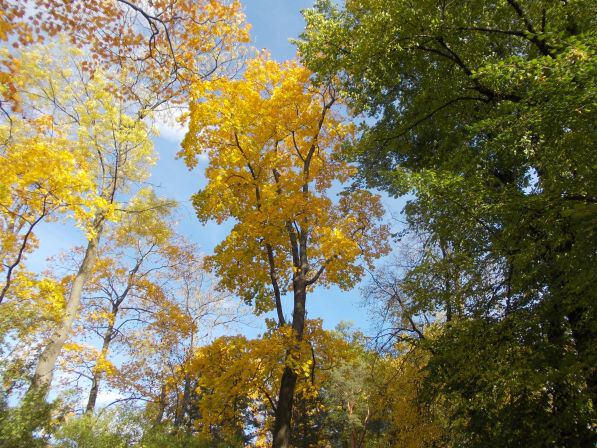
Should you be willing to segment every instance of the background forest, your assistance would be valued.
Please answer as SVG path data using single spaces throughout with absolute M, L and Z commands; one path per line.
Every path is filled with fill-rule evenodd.
M 305 28 L 294 43 L 297 58 L 281 62 L 255 44 L 242 2 L 222 0 L 0 0 L 0 448 L 196 447 L 327 447 L 374 448 L 589 447 L 597 445 L 597 323 L 595 312 L 597 185 L 595 162 L 597 3 L 589 0 L 319 0 L 302 12 Z M 185 132 L 173 153 L 191 171 L 194 195 L 177 202 L 154 182 L 160 132 Z M 349 295 L 360 295 L 371 329 L 330 323 L 333 310 L 349 306 Z M 164 181 L 179 188 L 185 175 L 172 170 Z M 196 216 L 193 226 L 183 225 L 186 202 Z M 209 245 L 197 245 L 198 232 Z

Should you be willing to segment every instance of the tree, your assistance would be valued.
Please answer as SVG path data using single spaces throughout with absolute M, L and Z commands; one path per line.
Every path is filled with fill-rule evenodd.
M 70 131 L 75 122 L 81 130 L 93 124 L 95 116 L 86 122 L 79 121 L 86 112 L 76 109 L 90 105 L 98 91 L 63 89 L 81 95 L 79 105 L 76 98 L 65 98 L 62 90 L 53 90 L 59 81 L 78 81 L 81 88 L 92 80 L 106 88 L 105 94 L 112 94 L 121 112 L 132 120 L 124 124 L 120 131 L 130 128 L 134 133 L 146 126 L 144 122 L 152 112 L 182 103 L 192 81 L 213 76 L 225 76 L 228 69 L 235 70 L 234 63 L 238 58 L 237 45 L 248 40 L 248 29 L 238 3 L 204 2 L 187 1 L 183 2 L 159 1 L 140 7 L 129 1 L 99 2 L 52 2 L 38 1 L 14 2 L 2 1 L 3 12 L 0 18 L 0 39 L 10 41 L 17 50 L 45 41 L 66 32 L 71 43 L 87 50 L 90 57 L 86 59 L 79 55 L 70 72 L 63 70 L 58 78 L 48 77 L 46 73 L 35 72 L 40 78 L 41 100 L 53 107 L 48 114 L 70 118 Z M 56 359 L 72 326 L 73 319 L 80 302 L 80 294 L 95 260 L 96 248 L 108 217 L 107 210 L 125 185 L 120 182 L 128 176 L 121 177 L 122 154 L 118 154 L 112 165 L 113 184 L 108 186 L 108 170 L 100 154 L 98 165 L 88 169 L 93 179 L 105 183 L 93 186 L 94 196 L 102 202 L 86 224 L 90 240 L 88 250 L 69 294 L 63 326 L 52 336 L 38 364 L 31 388 L 48 388 Z M 13 114 L 29 104 L 24 104 L 19 83 L 14 79 L 21 69 L 18 59 L 9 52 L 3 52 L 0 58 L 0 106 L 9 134 L 12 128 Z M 96 116 L 104 114 L 105 103 L 93 110 L 97 104 L 90 108 Z M 20 251 L 14 261 L 18 264 L 22 258 Z M 31 240 L 25 230 L 24 244 Z M 7 263 L 10 276 L 14 262 Z M 133 143 L 139 134 L 128 136 Z M 107 141 L 95 141 L 98 146 L 105 145 Z M 88 136 L 92 140 L 98 136 Z
M 398 196 L 412 190 L 416 195 L 405 210 L 410 231 L 430 236 L 433 249 L 442 256 L 429 257 L 407 277 L 412 298 L 422 312 L 436 306 L 424 285 L 440 286 L 437 297 L 450 297 L 450 288 L 460 290 L 461 316 L 471 322 L 457 322 L 437 340 L 442 354 L 432 363 L 434 375 L 445 379 L 461 398 L 453 419 L 464 418 L 462 438 L 452 439 L 455 446 L 517 445 L 539 446 L 547 440 L 555 446 L 580 446 L 592 443 L 588 428 L 594 420 L 595 382 L 595 307 L 591 297 L 594 257 L 595 177 L 592 172 L 594 81 L 594 5 L 590 2 L 539 2 L 508 0 L 491 2 L 394 2 L 373 0 L 347 3 L 343 9 L 323 0 L 305 14 L 308 24 L 299 47 L 307 65 L 322 77 L 337 76 L 350 95 L 355 112 L 366 111 L 377 117 L 350 152 L 359 162 L 363 179 Z M 501 420 L 483 407 L 497 390 L 512 401 L 503 403 L 503 412 L 520 416 L 499 432 L 487 432 Z M 525 393 L 501 377 L 492 376 L 485 368 L 500 361 L 527 380 Z M 459 351 L 464 339 L 490 358 L 476 364 L 475 374 L 466 369 L 472 365 Z M 521 344 L 528 353 L 521 358 L 491 349 L 496 340 L 488 335 L 503 336 L 507 344 Z M 442 287 L 432 277 L 447 271 L 445 259 L 455 260 L 461 271 Z M 525 428 L 523 415 L 533 415 L 539 408 L 550 421 L 547 433 L 542 425 Z M 470 383 L 470 375 L 489 375 L 490 383 Z M 523 376 L 528 361 L 542 378 Z M 439 309 L 448 314 L 445 299 Z
M 148 174 L 147 170 L 154 160 L 152 144 L 147 126 L 136 117 L 126 113 L 126 100 L 115 93 L 118 87 L 98 70 L 93 75 L 93 79 L 79 70 L 81 61 L 70 70 L 65 64 L 58 72 L 61 78 L 67 81 L 61 91 L 56 90 L 53 78 L 39 76 L 39 96 L 46 101 L 46 107 L 59 108 L 70 120 L 72 133 L 84 148 L 88 162 L 88 173 L 93 179 L 93 192 L 98 204 L 95 211 L 83 223 L 88 239 L 85 255 L 71 283 L 62 322 L 54 331 L 40 357 L 32 383 L 32 389 L 49 389 L 57 358 L 70 333 L 77 314 L 83 289 L 90 275 L 97 256 L 97 248 L 108 219 L 115 219 L 116 209 L 122 209 L 120 194 L 125 193 L 134 183 L 142 181 Z M 49 52 L 38 61 L 41 68 L 57 64 L 51 61 L 53 55 Z
M 297 376 L 293 422 L 293 446 L 313 446 L 319 441 L 327 440 L 324 427 L 317 427 L 318 431 L 312 431 L 314 421 L 328 410 L 322 408 L 322 393 L 330 384 L 330 372 L 344 362 L 350 362 L 354 356 L 351 345 L 337 333 L 323 330 L 321 320 L 306 320 L 303 340 L 297 344 L 290 327 L 271 327 L 267 333 L 257 339 L 248 339 L 241 335 L 220 337 L 209 344 L 197 349 L 188 366 L 189 370 L 197 380 L 196 396 L 194 402 L 199 417 L 194 425 L 200 432 L 211 437 L 214 442 L 242 441 L 257 446 L 271 446 L 271 437 L 267 436 L 275 423 L 276 405 L 275 395 L 285 370 L 285 359 Z M 292 353 L 288 354 L 289 345 L 293 346 Z
M 352 287 L 365 271 L 358 261 L 360 256 L 368 263 L 385 253 L 387 228 L 377 224 L 383 213 L 378 196 L 360 189 L 342 193 L 336 203 L 326 195 L 334 182 L 343 182 L 353 173 L 352 166 L 336 158 L 340 147 L 352 132 L 352 126 L 341 122 L 331 109 L 338 100 L 336 91 L 329 86 L 317 87 L 310 83 L 311 73 L 293 61 L 279 64 L 263 56 L 249 62 L 242 80 L 217 80 L 198 84 L 190 108 L 190 126 L 181 153 L 189 167 L 195 166 L 197 154 L 208 153 L 211 162 L 206 170 L 207 187 L 192 198 L 200 220 L 216 219 L 219 223 L 229 218 L 237 221 L 232 231 L 207 260 L 221 278 L 223 287 L 253 302 L 258 313 L 275 309 L 279 326 L 286 325 L 281 298 L 288 290 L 293 296 L 292 330 L 298 343 L 303 338 L 307 292 L 317 284 L 326 285 L 336 284 L 345 289 Z M 297 374 L 287 365 L 282 376 L 276 408 L 273 447 L 288 446 L 294 393 Z
M 400 447 L 417 448 L 442 446 L 443 428 L 443 417 L 440 406 L 430 406 L 422 400 L 420 391 L 428 373 L 425 368 L 430 353 L 424 348 L 411 343 L 400 342 L 382 352 L 367 347 L 359 335 L 342 332 L 344 337 L 348 337 L 353 355 L 338 362 L 328 375 L 328 379 L 322 386 L 323 405 L 327 412 L 324 426 L 331 446 L 356 448 L 365 447 Z
M 184 369 L 197 346 L 217 328 L 234 322 L 242 317 L 242 310 L 226 295 L 213 291 L 196 246 L 182 238 L 174 229 L 173 202 L 157 198 L 151 190 L 145 188 L 133 199 L 116 224 L 106 231 L 105 239 L 98 249 L 98 259 L 83 292 L 82 310 L 70 343 L 66 345 L 60 364 L 63 382 L 74 384 L 87 391 L 86 414 L 94 411 L 100 388 L 120 394 L 122 398 L 116 401 L 143 401 L 162 406 L 176 428 L 190 429 L 191 420 L 187 418 L 192 411 L 189 399 L 194 387 L 192 378 Z M 78 266 L 81 250 L 78 248 L 69 265 Z
M 93 181 L 88 172 L 89 160 L 82 142 L 73 140 L 66 129 L 68 120 L 63 117 L 54 117 L 39 94 L 41 78 L 55 79 L 54 87 L 63 91 L 66 87 L 54 65 L 44 65 L 48 72 L 44 74 L 39 66 L 44 64 L 40 48 L 32 49 L 14 57 L 21 69 L 11 78 L 19 88 L 18 93 L 27 104 L 15 110 L 10 119 L 0 123 L 0 250 L 2 254 L 2 265 L 0 269 L 3 279 L 0 295 L 0 304 L 10 295 L 9 289 L 25 258 L 36 246 L 35 230 L 41 222 L 54 220 L 71 215 L 79 222 L 86 219 L 95 205 L 93 193 Z M 2 56 L 9 53 L 2 51 Z
M 42 40 L 63 30 L 69 31 L 72 42 L 89 46 L 93 59 L 84 60 L 80 56 L 72 71 L 82 87 L 89 83 L 108 90 L 116 100 L 93 105 L 90 109 L 96 114 L 103 114 L 109 121 L 117 110 L 129 119 L 116 134 L 119 138 L 127 138 L 136 147 L 135 139 L 144 138 L 138 132 L 145 127 L 144 120 L 156 109 L 179 103 L 186 93 L 189 83 L 196 79 L 213 75 L 223 75 L 230 64 L 221 64 L 222 58 L 229 62 L 235 58 L 233 47 L 247 38 L 247 30 L 237 3 L 226 5 L 216 2 L 177 2 L 176 14 L 170 1 L 152 5 L 156 10 L 143 10 L 130 2 L 100 3 L 93 5 L 76 5 L 69 3 L 54 5 L 39 4 L 34 17 L 28 17 L 27 4 L 8 2 L 5 15 L 16 22 L 12 29 L 17 35 L 15 43 L 28 46 L 35 40 Z M 113 160 L 103 160 L 104 155 L 96 159 L 97 165 L 88 169 L 95 177 L 94 194 L 103 204 L 87 225 L 90 240 L 87 253 L 72 284 L 63 324 L 51 338 L 41 357 L 33 379 L 33 388 L 47 388 L 51 382 L 51 373 L 62 346 L 71 330 L 73 319 L 80 302 L 81 292 L 96 257 L 97 246 L 109 214 L 107 208 L 113 208 L 119 194 L 127 189 L 126 182 L 142 180 L 130 178 L 126 172 L 136 161 L 125 157 L 133 148 L 113 148 Z M 69 99 L 53 90 L 53 79 L 40 74 L 45 83 L 41 97 L 57 108 L 58 113 L 71 119 L 81 130 L 93 124 L 94 117 L 86 117 L 77 108 L 91 105 L 99 91 L 78 89 L 85 99 L 78 106 L 76 96 Z M 16 110 L 22 106 L 22 99 L 10 73 L 20 70 L 12 56 L 8 53 L 2 61 L 8 69 L 3 74 L 3 111 L 10 126 L 12 119 L 11 114 L 4 106 L 5 101 Z M 88 135 L 98 146 L 110 145 L 108 132 L 102 137 Z M 143 22 L 149 25 L 149 43 L 145 51 L 142 50 L 147 29 L 143 29 Z M 74 75 L 62 71 L 62 78 L 71 81 Z M 99 29 L 103 32 L 101 40 L 96 37 Z M 129 136 L 123 135 L 127 129 L 133 130 Z M 122 146 L 122 140 L 115 145 Z M 64 89 L 72 93 L 76 90 Z
M 139 284 L 141 292 L 127 306 L 121 322 L 125 324 L 123 333 L 119 339 L 120 352 L 127 357 L 110 381 L 110 386 L 124 396 L 121 401 L 146 402 L 146 414 L 156 426 L 172 427 L 175 432 L 192 434 L 198 417 L 194 402 L 197 378 L 189 369 L 189 365 L 200 345 L 214 337 L 214 333 L 223 331 L 241 321 L 246 312 L 230 295 L 215 290 L 216 281 L 206 273 L 203 258 L 199 257 L 197 247 L 176 236 L 160 251 L 161 261 L 148 265 L 149 275 Z
M 158 310 L 167 310 L 170 304 L 162 290 L 163 277 L 178 263 L 184 263 L 189 255 L 182 246 L 182 242 L 177 241 L 171 223 L 173 203 L 156 198 L 153 192 L 145 190 L 134 199 L 115 228 L 108 234 L 106 243 L 100 246 L 98 260 L 92 278 L 84 290 L 87 297 L 81 324 L 101 337 L 102 345 L 90 369 L 91 384 L 85 412 L 93 412 L 95 407 L 101 380 L 103 375 L 114 371 L 114 366 L 109 360 L 113 343 L 125 337 L 130 324 L 140 320 L 143 312 L 150 312 L 151 307 L 143 305 L 154 302 Z

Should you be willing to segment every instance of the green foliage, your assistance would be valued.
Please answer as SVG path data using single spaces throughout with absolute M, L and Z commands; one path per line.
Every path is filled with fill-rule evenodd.
M 4 398 L 0 403 L 0 445 L 4 448 L 27 448 L 45 447 L 48 438 L 57 423 L 53 414 L 57 409 L 58 403 L 46 403 L 43 397 L 33 394 L 28 394 L 23 399 L 19 405 L 15 407 L 10 407 Z
M 397 290 L 408 299 L 408 316 L 426 315 L 450 325 L 434 339 L 428 377 L 435 402 L 444 404 L 450 416 L 446 422 L 450 446 L 589 446 L 595 442 L 597 383 L 597 330 L 594 294 L 597 200 L 597 177 L 594 173 L 596 80 L 595 2 L 583 0 L 564 2 L 519 0 L 444 2 L 428 0 L 417 2 L 381 0 L 347 1 L 343 8 L 324 0 L 305 12 L 307 27 L 298 45 L 306 64 L 324 78 L 335 77 L 350 98 L 354 111 L 370 113 L 372 120 L 347 155 L 359 162 L 362 179 L 395 195 L 414 193 L 405 210 L 409 231 L 425 240 L 420 259 L 404 273 Z
M 101 448 L 105 447 L 122 448 L 129 447 L 133 437 L 130 425 L 120 417 L 126 417 L 115 412 L 106 412 L 98 416 L 91 414 L 86 414 L 68 419 L 60 428 L 55 435 L 57 442 L 57 446 L 61 448 Z
M 584 390 L 584 381 L 571 346 L 563 350 L 559 346 L 546 343 L 546 332 L 537 316 L 527 312 L 498 322 L 478 320 L 468 320 L 450 325 L 442 336 L 432 342 L 433 355 L 429 364 L 425 387 L 426 398 L 440 397 L 448 413 L 447 429 L 453 445 L 465 447 L 499 446 L 554 447 L 591 446 L 594 435 L 586 423 L 591 420 L 592 405 Z M 556 411 L 558 419 L 552 418 Z
M 237 443 L 231 442 L 223 443 L 213 442 L 203 436 L 193 434 L 162 425 L 160 425 L 148 430 L 144 435 L 138 446 L 144 448 L 159 448 L 163 447 L 182 448 L 239 448 L 243 446 L 239 440 Z
M 224 446 L 207 438 L 165 423 L 159 424 L 150 421 L 146 413 L 139 410 L 122 408 L 104 411 L 97 415 L 91 414 L 86 414 L 68 419 L 54 434 L 54 445 L 61 448 L 130 448 L 134 447 L 145 448 L 223 448 Z M 240 442 L 236 444 L 226 444 L 225 446 L 231 448 L 243 446 Z

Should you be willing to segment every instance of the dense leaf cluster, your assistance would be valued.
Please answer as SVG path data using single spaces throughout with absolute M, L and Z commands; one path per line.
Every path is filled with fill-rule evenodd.
M 442 334 L 429 344 L 433 354 L 429 364 L 428 400 L 441 400 L 450 414 L 446 437 L 449 446 L 588 446 L 594 443 L 596 378 L 594 277 L 597 185 L 594 169 L 595 75 L 595 4 L 587 1 L 419 1 L 348 0 L 343 8 L 324 0 L 305 13 L 307 28 L 298 44 L 306 64 L 323 78 L 336 76 L 351 97 L 355 112 L 368 112 L 372 117 L 350 155 L 360 163 L 362 179 L 395 195 L 415 193 L 405 210 L 409 231 L 426 240 L 419 262 L 405 271 L 400 290 L 410 301 L 404 312 L 414 315 L 432 311 L 445 325 Z

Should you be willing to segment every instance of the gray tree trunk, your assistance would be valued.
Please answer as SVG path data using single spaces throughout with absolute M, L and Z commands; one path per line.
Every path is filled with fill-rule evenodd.
M 30 389 L 30 391 L 42 391 L 45 395 L 49 392 L 58 356 L 59 356 L 65 343 L 71 334 L 74 322 L 76 318 L 81 301 L 83 290 L 95 263 L 97 256 L 97 249 L 103 228 L 104 218 L 100 216 L 95 219 L 94 231 L 95 229 L 95 236 L 88 242 L 84 258 L 72 283 L 64 312 L 64 317 L 62 321 L 53 333 L 40 356 Z
M 93 412 L 95 407 L 99 390 L 99 386 L 101 381 L 101 377 L 102 373 L 94 370 L 92 381 L 92 385 L 89 393 L 88 400 L 86 407 L 86 412 L 88 413 Z M 114 328 L 114 324 L 110 323 L 104 335 L 101 354 L 105 356 L 108 354 L 109 350 L 110 344 L 112 340 Z

